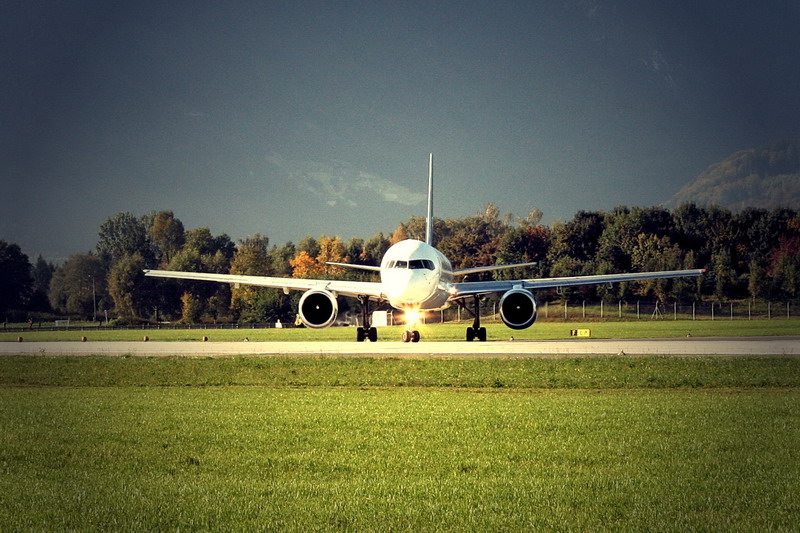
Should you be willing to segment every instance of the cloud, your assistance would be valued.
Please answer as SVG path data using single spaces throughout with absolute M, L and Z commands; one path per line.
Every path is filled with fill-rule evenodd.
M 425 201 L 426 197 L 424 193 L 412 192 L 406 187 L 398 184 L 379 175 L 358 169 L 352 164 L 338 160 L 326 161 L 305 161 L 289 160 L 277 155 L 268 156 L 266 161 L 278 169 L 282 176 L 297 184 L 300 188 L 313 194 L 332 207 L 338 206 L 357 207 L 360 200 L 365 199 L 410 206 L 417 205 Z
M 641 60 L 647 70 L 662 80 L 665 84 L 671 88 L 676 88 L 678 84 L 675 78 L 675 70 L 659 50 L 650 49 L 647 57 Z

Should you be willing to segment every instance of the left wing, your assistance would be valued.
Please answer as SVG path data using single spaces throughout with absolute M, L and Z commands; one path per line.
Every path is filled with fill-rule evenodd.
M 456 275 L 470 275 L 469 274 L 486 272 L 500 270 L 515 268 L 522 268 L 537 265 L 537 262 L 526 262 L 528 263 L 508 264 L 474 267 L 459 269 L 454 270 L 453 274 Z
M 313 289 L 323 289 L 340 295 L 353 297 L 366 296 L 376 299 L 384 299 L 381 289 L 381 284 L 377 282 L 365 282 L 330 280 L 324 280 L 238 275 L 159 270 L 144 270 L 145 276 L 177 279 L 219 282 L 223 283 L 248 285 L 284 289 L 284 291 L 295 290 L 307 291 Z
M 632 273 L 548 278 L 502 281 L 486 281 L 454 283 L 450 289 L 451 299 L 455 299 L 466 296 L 499 292 L 503 292 L 517 288 L 532 289 L 539 289 L 622 282 L 630 281 L 656 279 L 699 276 L 707 272 L 705 268 L 684 270 Z

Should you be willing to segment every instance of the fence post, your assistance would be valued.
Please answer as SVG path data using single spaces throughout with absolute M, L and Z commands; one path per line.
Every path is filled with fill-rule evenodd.
M 585 300 L 583 300 L 582 303 L 582 317 L 584 320 L 586 315 L 585 310 Z
M 677 302 L 674 302 L 673 306 L 674 310 L 674 319 L 676 322 L 677 318 Z
M 564 305 L 564 318 L 567 319 L 568 313 L 568 303 L 566 299 L 565 298 Z
M 621 310 L 622 302 L 620 299 L 618 302 L 618 318 L 621 319 Z
M 640 300 L 637 300 L 637 320 L 641 319 L 640 318 Z
M 768 320 L 771 320 L 771 302 L 768 302 Z
M 693 321 L 696 320 L 696 302 L 695 300 L 692 304 L 692 319 Z
M 600 318 L 603 319 L 604 317 L 604 302 L 605 301 L 601 300 L 600 305 Z
M 713 322 L 715 318 L 714 311 L 714 303 L 712 300 L 711 305 L 711 319 Z

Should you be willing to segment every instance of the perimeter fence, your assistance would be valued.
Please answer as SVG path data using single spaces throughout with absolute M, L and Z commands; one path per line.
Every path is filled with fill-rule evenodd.
M 573 301 L 538 301 L 538 320 L 561 321 L 619 321 L 652 320 L 776 320 L 796 318 L 800 317 L 800 301 L 768 302 L 737 301 L 719 302 L 695 301 L 689 302 L 665 301 L 642 300 L 596 301 L 589 300 Z M 471 318 L 471 314 L 459 308 L 453 308 L 427 314 L 426 323 L 434 323 L 467 320 Z M 499 318 L 499 302 L 488 300 L 481 302 L 481 317 L 486 319 Z
M 538 301 L 538 320 L 571 322 L 578 321 L 692 320 L 781 320 L 800 318 L 800 300 L 777 302 L 759 302 L 745 301 L 711 302 L 704 301 L 682 302 L 675 301 L 663 302 L 642 299 L 623 301 Z M 194 324 L 172 323 L 121 325 L 108 325 L 101 322 L 79 322 L 67 320 L 59 320 L 47 322 L 36 322 L 23 325 L 4 323 L 0 331 L 19 332 L 34 330 L 42 331 L 75 330 L 122 330 L 249 329 L 296 328 L 295 322 L 211 323 Z M 445 310 L 426 312 L 423 321 L 428 324 L 468 321 L 472 319 L 471 313 L 455 305 Z M 499 321 L 499 301 L 494 298 L 480 301 L 481 320 Z M 354 309 L 340 316 L 336 326 L 356 325 L 360 323 L 359 313 Z M 403 323 L 403 311 L 389 310 L 386 314 L 386 323 L 390 325 Z

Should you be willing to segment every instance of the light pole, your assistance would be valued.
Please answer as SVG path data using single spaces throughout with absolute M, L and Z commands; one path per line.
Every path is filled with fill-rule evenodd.
M 95 284 L 95 280 L 94 275 L 90 276 L 92 281 L 93 299 L 93 322 L 96 322 L 96 295 Z

